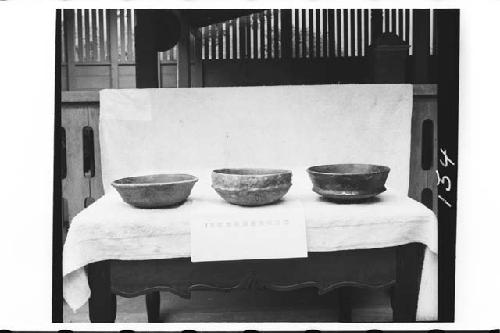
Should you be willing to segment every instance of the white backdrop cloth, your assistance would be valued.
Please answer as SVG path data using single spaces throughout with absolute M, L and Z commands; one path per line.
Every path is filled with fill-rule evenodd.
M 411 85 L 324 85 L 315 86 L 179 89 L 107 90 L 101 92 L 100 136 L 103 176 L 106 195 L 74 218 L 65 243 L 63 265 L 65 299 L 74 310 L 82 306 L 91 294 L 83 268 L 86 264 L 105 259 L 151 259 L 190 257 L 189 224 L 196 210 L 205 207 L 222 211 L 227 206 L 210 187 L 210 170 L 215 167 L 239 166 L 288 168 L 294 170 L 293 185 L 282 204 L 261 209 L 274 209 L 299 200 L 303 206 L 306 221 L 307 247 L 309 252 L 394 246 L 416 241 L 427 245 L 417 315 L 419 320 L 434 320 L 437 314 L 437 221 L 432 212 L 404 195 L 408 190 L 412 89 Z M 392 190 L 380 196 L 379 201 L 356 205 L 337 205 L 321 201 L 313 191 L 305 173 L 305 165 L 348 162 L 383 164 L 392 167 L 387 184 Z M 140 210 L 127 206 L 109 186 L 112 179 L 148 173 L 178 171 L 191 172 L 201 178 L 188 202 L 176 209 L 160 210 Z

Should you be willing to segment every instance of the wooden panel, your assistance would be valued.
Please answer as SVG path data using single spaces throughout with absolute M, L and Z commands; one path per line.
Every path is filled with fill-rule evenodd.
M 422 194 L 425 189 L 432 191 L 432 204 L 433 210 L 437 215 L 437 184 L 436 177 L 437 159 L 438 153 L 433 153 L 433 160 L 429 169 L 425 171 L 422 167 L 422 146 L 425 140 L 422 136 L 423 132 L 422 127 L 425 120 L 430 120 L 433 124 L 433 148 L 434 152 L 438 152 L 437 139 L 437 130 L 438 126 L 437 121 L 437 96 L 427 95 L 416 95 L 414 98 L 414 105 L 412 119 L 411 146 L 410 169 L 410 186 L 408 195 L 415 200 L 422 201 Z
M 100 144 L 99 137 L 99 103 L 93 103 L 89 104 L 88 113 L 88 125 L 93 129 L 94 135 L 94 146 L 95 150 L 94 152 L 95 170 L 96 168 L 95 176 L 90 178 L 90 189 L 89 196 L 95 200 L 99 199 L 104 193 L 102 181 Z
M 109 74 L 110 69 L 109 65 L 90 65 L 86 64 L 88 65 L 77 65 L 75 68 L 75 75 L 77 78 L 80 77 L 105 77 L 109 79 L 110 72 Z
M 61 68 L 61 78 L 60 76 L 61 82 L 61 91 L 65 91 L 69 90 L 68 83 L 68 69 L 66 65 L 62 65 Z
M 109 86 L 109 78 L 102 76 L 96 77 L 98 76 L 91 77 L 84 76 L 80 77 L 76 77 L 75 80 L 75 89 L 84 91 L 89 90 L 99 90 L 105 88 Z
M 322 294 L 341 286 L 346 282 L 352 285 L 379 287 L 390 285 L 396 281 L 396 248 L 390 248 L 314 253 L 309 253 L 309 258 L 272 260 L 253 260 L 191 263 L 189 258 L 162 260 L 132 261 L 122 261 L 114 260 L 110 261 L 111 288 L 117 294 L 126 297 L 132 297 L 156 290 L 166 290 L 183 297 L 189 297 L 192 290 L 204 290 L 211 289 L 220 290 L 247 289 L 255 287 L 281 291 L 292 290 L 307 287 L 315 287 Z
M 135 77 L 136 67 L 132 65 L 125 65 L 123 64 L 119 66 L 119 87 L 122 88 L 136 88 L 136 79 Z
M 88 105 L 81 103 L 75 103 L 73 104 L 63 104 L 61 112 L 61 126 L 65 129 L 66 135 L 67 176 L 62 181 L 62 189 L 63 197 L 67 199 L 68 204 L 67 213 L 69 222 L 79 212 L 84 208 L 84 201 L 89 195 L 89 180 L 84 177 L 83 168 L 83 137 L 82 132 L 84 127 L 88 125 Z
M 177 69 L 175 64 L 162 64 L 161 69 L 163 88 L 173 88 L 177 87 Z M 204 64 L 203 67 L 205 66 Z

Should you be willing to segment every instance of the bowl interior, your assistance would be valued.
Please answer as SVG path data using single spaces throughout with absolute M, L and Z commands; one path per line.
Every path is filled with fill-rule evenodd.
M 134 177 L 128 177 L 113 181 L 113 184 L 118 185 L 141 185 L 164 184 L 183 183 L 197 180 L 197 178 L 191 175 L 185 174 L 157 174 L 153 175 L 149 175 Z
M 244 176 L 249 175 L 254 176 L 275 175 L 279 174 L 290 173 L 288 170 L 276 169 L 254 168 L 227 168 L 223 169 L 220 169 L 212 171 L 217 174 L 240 175 Z
M 332 165 L 328 165 L 314 166 L 309 168 L 308 171 L 313 173 L 328 174 L 370 174 L 388 172 L 390 167 L 385 166 L 366 164 L 334 164 Z

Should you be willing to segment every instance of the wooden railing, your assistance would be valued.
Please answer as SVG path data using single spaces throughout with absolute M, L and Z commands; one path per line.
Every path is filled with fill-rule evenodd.
M 103 195 L 99 138 L 99 96 L 97 92 L 62 92 L 61 124 L 62 138 L 61 147 L 62 159 L 63 210 L 62 214 L 65 228 L 69 226 L 70 221 L 76 214 Z M 414 93 L 411 138 L 410 181 L 409 196 L 422 202 L 437 214 L 437 184 L 436 180 L 437 154 L 437 87 L 433 85 L 414 85 Z
M 410 45 L 409 56 L 418 53 L 431 56 L 437 52 L 437 44 L 435 28 L 435 14 L 433 10 L 390 9 L 302 9 L 286 10 L 272 9 L 201 28 L 192 38 L 192 44 L 198 43 L 201 49 L 200 56 L 203 61 L 222 60 L 257 60 L 291 58 L 296 59 L 320 59 L 365 57 L 369 46 L 375 37 L 384 32 L 394 32 Z M 62 17 L 62 90 L 96 90 L 104 88 L 128 88 L 135 87 L 135 65 L 134 42 L 135 11 L 131 9 L 80 9 L 76 10 L 64 10 Z M 162 87 L 176 87 L 176 75 L 177 45 L 173 49 L 159 53 L 162 82 Z

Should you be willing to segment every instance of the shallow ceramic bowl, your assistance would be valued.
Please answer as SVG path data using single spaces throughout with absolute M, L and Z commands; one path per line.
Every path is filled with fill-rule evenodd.
M 340 201 L 353 201 L 367 199 L 375 196 L 385 191 L 385 185 L 390 169 L 389 167 L 369 164 L 335 164 L 329 165 L 313 166 L 307 169 L 310 178 L 313 184 L 313 191 L 328 199 Z
M 291 186 L 291 180 L 292 172 L 288 170 L 272 169 L 263 169 L 241 168 L 239 169 L 220 169 L 212 171 L 212 187 L 223 199 L 232 204 L 247 206 L 259 206 L 273 203 L 281 199 L 288 191 Z
M 186 200 L 190 194 L 192 189 L 198 178 L 187 174 L 157 174 L 135 177 L 129 177 L 113 181 L 112 185 L 118 192 L 125 202 L 133 206 L 140 208 L 160 208 L 172 206 L 179 204 Z

